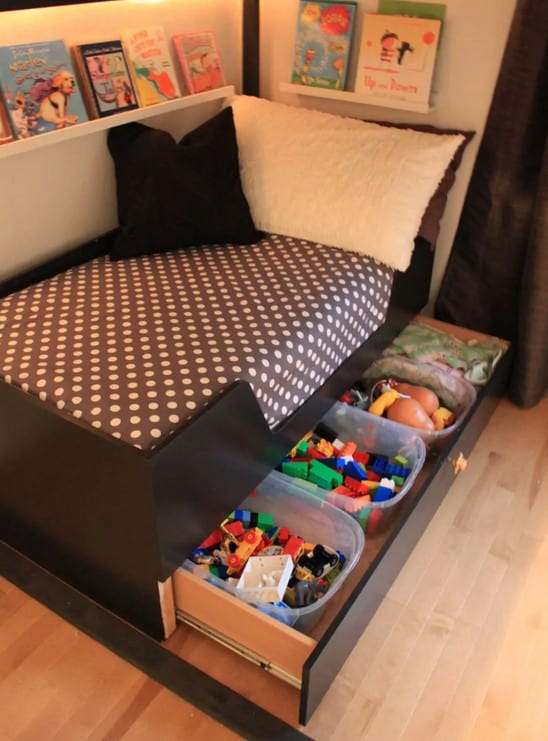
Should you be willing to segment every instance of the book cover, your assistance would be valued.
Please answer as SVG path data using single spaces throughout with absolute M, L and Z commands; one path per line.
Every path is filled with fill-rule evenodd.
M 364 14 L 363 25 L 358 60 L 355 92 L 371 96 L 383 101 L 389 106 L 392 101 L 428 104 L 441 27 L 441 20 L 383 14 Z
M 11 130 L 10 122 L 8 114 L 4 102 L 0 97 L 0 145 L 10 142 L 14 140 Z
M 133 109 L 138 108 L 137 98 L 122 45 L 120 40 L 113 40 L 104 42 L 80 44 L 71 48 L 75 67 L 79 77 L 85 102 L 91 118 L 98 118 Z
M 380 14 L 404 15 L 438 19 L 443 22 L 446 15 L 446 5 L 442 3 L 426 2 L 416 2 L 412 0 L 379 0 L 377 11 Z
M 356 3 L 310 2 L 306 0 L 300 0 L 298 11 L 297 26 L 291 82 L 299 84 L 334 89 L 344 90 L 346 85 L 349 58 L 354 22 L 357 11 Z
M 0 47 L 0 86 L 16 139 L 23 139 L 83 122 L 88 120 L 88 116 L 68 52 L 63 40 L 56 40 Z
M 150 106 L 180 97 L 180 89 L 169 51 L 163 28 L 158 25 L 124 30 L 121 35 L 122 42 L 137 94 L 141 106 Z
M 225 86 L 224 74 L 214 32 L 210 30 L 185 32 L 175 34 L 172 38 L 183 77 L 189 93 L 193 94 Z

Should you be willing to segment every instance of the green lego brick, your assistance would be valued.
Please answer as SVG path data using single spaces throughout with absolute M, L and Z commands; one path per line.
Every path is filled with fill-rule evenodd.
M 364 507 L 356 513 L 356 519 L 364 529 L 366 528 L 370 513 L 371 509 L 370 507 Z
M 326 478 L 316 473 L 309 472 L 308 480 L 316 485 L 321 488 L 329 491 L 333 488 L 332 483 L 330 478 Z
M 287 475 L 292 477 L 297 478 L 307 479 L 309 466 L 307 462 L 282 462 L 282 472 Z
M 320 485 L 322 485 L 315 480 L 318 479 L 328 483 L 328 486 L 322 486 L 322 488 L 335 488 L 343 483 L 343 475 L 339 473 L 335 470 L 315 459 L 310 460 L 308 480 L 314 481 Z

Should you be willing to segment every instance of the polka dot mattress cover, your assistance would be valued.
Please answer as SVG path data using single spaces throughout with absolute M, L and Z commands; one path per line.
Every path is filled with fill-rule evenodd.
M 0 300 L 0 377 L 55 408 L 58 413 L 146 451 L 152 450 L 211 403 L 219 393 L 240 378 L 250 383 L 270 429 L 296 410 L 384 321 L 389 302 L 393 270 L 363 255 L 294 238 L 270 235 L 253 245 L 210 245 L 114 262 L 107 257 L 96 258 Z

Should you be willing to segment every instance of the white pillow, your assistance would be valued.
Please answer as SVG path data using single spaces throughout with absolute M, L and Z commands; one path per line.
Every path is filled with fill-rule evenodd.
M 239 152 L 242 185 L 256 227 L 267 232 L 289 235 L 366 254 L 398 270 L 407 270 L 423 214 L 447 167 L 464 137 L 460 135 L 440 135 L 388 127 L 248 96 L 239 96 L 232 102 Z

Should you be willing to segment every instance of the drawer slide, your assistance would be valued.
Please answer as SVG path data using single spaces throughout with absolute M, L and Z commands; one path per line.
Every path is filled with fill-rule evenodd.
M 183 611 L 177 610 L 176 613 L 178 621 L 184 623 L 254 664 L 259 667 L 287 683 L 300 690 L 302 686 L 302 682 L 300 678 L 293 675 L 276 665 L 270 660 L 257 654 L 233 639 L 212 629 Z
M 175 610 L 178 619 L 191 626 L 292 685 L 300 688 L 304 664 L 318 643 L 310 637 L 277 620 L 183 568 L 178 568 L 172 577 Z

